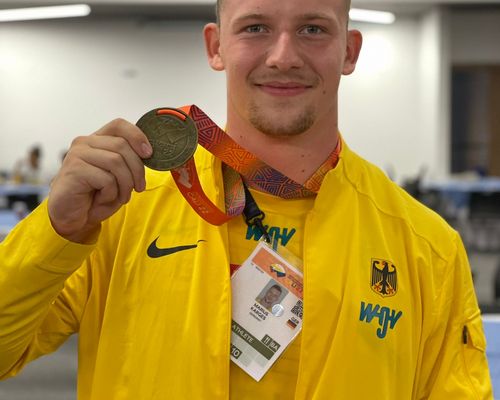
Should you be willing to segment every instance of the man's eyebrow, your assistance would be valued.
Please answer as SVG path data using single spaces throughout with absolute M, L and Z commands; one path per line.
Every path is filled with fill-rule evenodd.
M 250 14 L 245 14 L 238 17 L 234 20 L 234 23 L 241 23 L 250 20 L 265 20 L 268 18 L 263 14 L 256 13 L 252 13 Z
M 317 12 L 319 13 L 313 12 L 315 13 L 308 13 L 297 16 L 297 20 L 307 21 L 314 20 L 321 20 L 330 21 L 334 20 L 334 16 L 324 13 Z M 248 14 L 245 14 L 238 17 L 234 20 L 234 23 L 240 23 L 245 22 L 251 20 L 258 20 L 260 21 L 269 19 L 269 17 L 263 14 L 257 13 L 252 13 Z
M 299 19 L 304 20 L 324 20 L 331 21 L 335 18 L 333 16 L 325 13 L 308 13 L 300 16 Z

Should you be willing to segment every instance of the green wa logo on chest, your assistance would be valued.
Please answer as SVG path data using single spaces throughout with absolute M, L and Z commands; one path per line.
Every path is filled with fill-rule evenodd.
M 371 323 L 374 318 L 378 319 L 378 323 L 379 327 L 376 331 L 377 336 L 381 339 L 385 338 L 387 334 L 388 329 L 393 329 L 400 318 L 403 314 L 403 312 L 394 310 L 387 307 L 382 307 L 378 304 L 374 306 L 374 305 L 370 303 L 366 303 L 362 301 L 361 306 L 359 320 L 362 322 Z
M 285 247 L 296 232 L 296 228 L 288 229 L 290 228 L 270 227 L 266 225 L 265 227 L 270 237 L 273 244 L 278 244 Z M 246 240 L 250 240 L 259 241 L 263 235 L 259 228 L 253 225 L 247 228 Z

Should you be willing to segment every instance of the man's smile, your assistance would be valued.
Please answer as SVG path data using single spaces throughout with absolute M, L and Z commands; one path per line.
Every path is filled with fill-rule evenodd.
M 302 94 L 313 87 L 310 85 L 306 85 L 302 83 L 292 82 L 287 82 L 269 81 L 271 82 L 255 83 L 258 88 L 266 93 L 277 96 L 294 96 Z

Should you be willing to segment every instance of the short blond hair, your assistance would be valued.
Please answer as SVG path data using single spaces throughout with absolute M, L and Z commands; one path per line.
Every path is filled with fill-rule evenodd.
M 217 24 L 220 24 L 220 16 L 223 5 L 224 0 L 217 0 L 216 5 L 216 16 Z M 348 12 L 349 12 L 351 5 L 351 0 L 345 0 L 346 10 Z

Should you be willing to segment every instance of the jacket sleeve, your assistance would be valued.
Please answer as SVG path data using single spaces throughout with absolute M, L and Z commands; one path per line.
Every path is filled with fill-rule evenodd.
M 0 379 L 16 375 L 26 363 L 44 354 L 50 353 L 59 347 L 67 337 L 78 330 L 79 310 L 85 301 L 85 282 L 75 272 L 94 249 L 94 245 L 82 245 L 69 242 L 62 238 L 53 230 L 48 217 L 46 202 L 44 202 L 30 215 L 18 224 L 0 245 Z M 66 282 L 73 273 L 72 284 L 65 288 Z
M 436 305 L 436 327 L 433 337 L 429 338 L 424 349 L 424 358 L 428 358 L 425 365 L 428 379 L 425 385 L 419 388 L 418 399 L 438 400 L 442 399 L 467 400 L 493 400 L 492 388 L 486 355 L 486 342 L 483 330 L 481 316 L 474 289 L 471 272 L 466 253 L 458 234 L 455 235 L 456 250 L 449 263 L 444 284 L 440 287 Z

